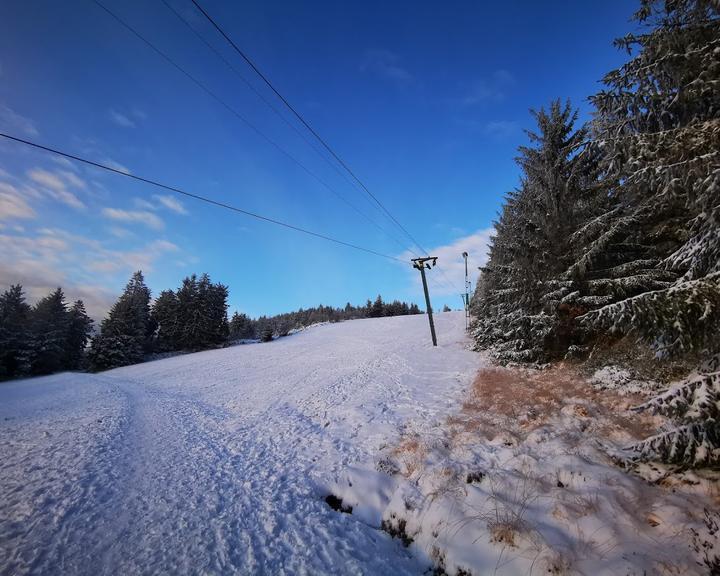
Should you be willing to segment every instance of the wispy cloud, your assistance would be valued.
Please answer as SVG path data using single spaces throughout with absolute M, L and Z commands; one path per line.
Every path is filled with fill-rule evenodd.
M 138 269 L 146 271 L 152 270 L 154 262 L 159 258 L 165 254 L 180 251 L 177 245 L 165 240 L 156 240 L 144 245 L 141 250 L 129 251 L 103 250 L 102 258 L 97 258 L 92 260 L 87 263 L 87 269 L 95 272 L 112 273 Z
M 135 122 L 125 115 L 113 109 L 109 109 L 109 114 L 110 118 L 116 125 L 127 128 L 133 128 L 136 126 Z
M 167 210 L 175 213 L 184 215 L 188 213 L 183 204 L 176 198 L 170 195 L 152 195 L 153 202 L 147 200 L 143 198 L 134 198 L 133 203 L 136 208 L 143 210 L 157 211 L 160 210 Z
M 143 111 L 136 108 L 131 109 L 129 112 L 123 112 L 111 108 L 108 112 L 110 120 L 117 125 L 124 128 L 135 128 L 139 122 L 146 119 L 146 115 Z
M 175 244 L 163 239 L 153 240 L 128 251 L 108 249 L 102 242 L 55 228 L 45 228 L 28 235 L 0 234 L 0 244 L 3 250 L 3 257 L 0 261 L 0 291 L 12 284 L 21 282 L 31 302 L 39 299 L 58 286 L 62 286 L 69 300 L 83 299 L 91 316 L 98 319 L 103 317 L 117 296 L 115 284 L 137 268 L 147 272 L 166 254 L 180 252 Z
M 453 295 L 463 290 L 465 279 L 465 264 L 461 253 L 468 252 L 468 270 L 471 281 L 477 278 L 479 268 L 487 263 L 487 254 L 490 238 L 494 232 L 494 228 L 486 228 L 458 239 L 448 244 L 435 247 L 430 250 L 430 255 L 438 257 L 437 266 L 428 273 L 429 280 L 433 285 L 433 293 L 441 295 Z M 415 288 L 420 281 L 418 272 L 409 268 L 412 274 L 409 278 Z M 409 251 L 398 256 L 403 260 L 411 260 L 414 256 Z
M 47 195 L 62 203 L 76 209 L 82 210 L 86 208 L 85 204 L 72 192 L 67 188 L 68 184 L 78 188 L 87 188 L 85 182 L 72 172 L 66 171 L 53 172 L 39 168 L 35 168 L 27 172 L 28 178 L 35 184 L 39 186 L 45 191 Z
M 155 213 L 145 210 L 126 210 L 107 207 L 102 209 L 102 215 L 107 218 L 112 220 L 130 223 L 140 223 L 152 229 L 159 230 L 164 229 L 164 222 Z
M 81 282 L 73 282 L 68 276 L 66 271 L 70 268 L 74 254 L 69 243 L 61 237 L 50 234 L 41 233 L 35 236 L 0 235 L 0 244 L 3 248 L 3 257 L 0 261 L 0 289 L 5 290 L 12 284 L 21 283 L 31 303 L 46 295 L 57 286 L 62 286 L 69 300 L 83 299 L 90 315 L 99 318 L 108 310 L 114 299 L 114 294 L 105 286 Z
M 102 163 L 120 172 L 127 174 L 131 174 L 130 169 L 126 167 L 122 164 L 114 160 L 109 158 L 105 158 Z
M 10 107 L 0 103 L 0 123 L 5 126 L 20 131 L 29 136 L 38 136 L 38 131 L 32 120 L 18 113 Z
M 499 69 L 495 71 L 488 77 L 478 79 L 472 82 L 465 94 L 457 100 L 464 106 L 472 106 L 489 101 L 498 101 L 504 99 L 508 91 L 516 85 L 516 80 L 513 74 L 506 70 Z
M 31 219 L 36 217 L 36 212 L 28 203 L 15 186 L 4 182 L 0 182 L 0 219 L 8 220 L 15 219 Z
M 153 198 L 161 205 L 165 208 L 169 210 L 178 214 L 187 214 L 187 211 L 184 206 L 179 200 L 172 196 L 168 195 L 153 195 Z
M 402 66 L 402 58 L 397 54 L 388 50 L 368 50 L 365 55 L 361 68 L 362 71 L 366 71 L 391 80 L 397 83 L 403 84 L 413 80 L 413 76 L 409 70 Z

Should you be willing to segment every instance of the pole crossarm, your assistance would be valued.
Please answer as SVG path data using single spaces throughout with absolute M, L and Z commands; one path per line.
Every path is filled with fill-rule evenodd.
M 436 265 L 438 257 L 426 257 L 416 258 L 411 260 L 413 263 L 413 267 L 420 270 L 424 268 L 430 269 Z

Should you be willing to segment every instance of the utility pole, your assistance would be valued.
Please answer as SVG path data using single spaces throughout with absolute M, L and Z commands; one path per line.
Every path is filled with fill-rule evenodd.
M 466 331 L 469 330 L 469 288 L 470 286 L 468 278 L 468 253 L 463 251 L 462 255 L 464 259 L 465 265 L 465 293 L 464 302 Z
M 413 267 L 420 271 L 422 280 L 426 304 L 426 306 L 429 322 L 433 346 L 437 346 L 437 342 L 433 318 L 432 308 L 431 306 L 427 283 L 425 272 L 425 268 L 430 269 L 436 265 L 437 257 L 426 257 L 424 258 L 420 258 L 412 259 Z M 430 263 L 430 262 L 432 262 L 432 267 Z

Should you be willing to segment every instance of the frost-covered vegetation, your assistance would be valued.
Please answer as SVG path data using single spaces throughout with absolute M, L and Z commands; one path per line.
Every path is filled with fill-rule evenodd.
M 681 0 L 674 2 L 643 0 L 635 18 L 642 26 L 643 33 L 629 34 L 615 42 L 631 56 L 626 64 L 604 76 L 605 89 L 590 98 L 595 110 L 593 122 L 578 128 L 570 103 L 553 102 L 548 109 L 534 112 L 538 130 L 529 133 L 531 145 L 520 147 L 518 161 L 523 176 L 517 189 L 508 195 L 497 223 L 488 265 L 484 268 L 472 303 L 475 316 L 474 336 L 479 347 L 492 347 L 499 360 L 542 362 L 554 359 L 582 357 L 623 338 L 633 338 L 656 353 L 658 363 L 667 359 L 709 357 L 720 351 L 720 33 L 720 7 L 710 0 Z M 676 418 L 678 426 L 634 446 L 634 458 L 663 460 L 684 466 L 717 465 L 720 461 L 717 376 L 707 371 L 678 385 L 647 406 Z

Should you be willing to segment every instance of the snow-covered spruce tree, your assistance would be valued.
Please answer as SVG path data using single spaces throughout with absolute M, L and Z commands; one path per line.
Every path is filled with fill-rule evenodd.
M 100 370 L 141 362 L 145 352 L 151 349 L 152 324 L 150 318 L 150 289 L 146 286 L 141 270 L 133 274 L 124 291 L 101 324 L 101 332 L 93 338 L 89 354 L 89 359 L 93 369 Z
M 228 287 L 220 283 L 212 283 L 208 275 L 204 273 L 200 279 L 199 285 L 201 300 L 204 304 L 206 325 L 204 347 L 214 347 L 222 345 L 226 343 L 229 333 L 229 327 L 227 315 L 227 311 L 228 307 L 227 302 L 229 291 Z
M 0 296 L 0 379 L 10 378 L 26 374 L 29 370 L 30 333 L 29 326 L 30 307 L 26 302 L 21 285 L 13 285 Z
M 474 326 L 474 334 L 479 347 L 494 346 L 500 359 L 515 361 L 537 361 L 563 353 L 576 339 L 572 319 L 579 312 L 561 302 L 561 287 L 572 293 L 573 279 L 562 280 L 562 275 L 572 263 L 574 255 L 570 238 L 586 216 L 589 199 L 597 196 L 598 181 L 597 150 L 587 145 L 588 132 L 585 127 L 575 130 L 577 115 L 568 103 L 553 101 L 548 110 L 533 112 L 538 128 L 537 132 L 527 132 L 531 145 L 520 147 L 517 161 L 522 171 L 521 183 L 518 189 L 507 195 L 492 241 L 489 260 L 480 277 L 473 302 L 473 311 L 477 319 Z
M 227 307 L 228 287 L 221 284 L 213 284 L 207 274 L 203 274 L 199 279 L 195 275 L 185 278 L 177 293 L 179 321 L 179 349 L 198 350 L 219 346 L 226 342 L 229 332 L 227 317 Z
M 643 0 L 635 18 L 649 28 L 647 32 L 616 41 L 633 56 L 627 64 L 604 77 L 607 89 L 593 98 L 598 113 L 593 126 L 598 145 L 602 148 L 608 178 L 614 180 L 615 215 L 598 238 L 623 242 L 630 256 L 604 281 L 613 301 L 581 318 L 590 329 L 620 334 L 635 334 L 663 356 L 681 356 L 691 352 L 712 354 L 720 350 L 720 144 L 720 5 L 709 0 L 677 0 L 670 2 Z M 720 430 L 718 422 L 718 372 L 692 377 L 642 406 L 640 410 L 652 410 L 673 417 L 678 425 L 632 446 L 633 460 L 660 460 L 684 467 L 720 465 Z M 591 254 L 582 265 L 597 268 L 597 261 Z
M 65 299 L 62 289 L 58 288 L 39 301 L 32 309 L 30 316 L 31 337 L 30 356 L 30 372 L 37 375 L 48 374 L 59 371 L 66 366 L 66 351 L 69 321 Z
M 594 127 L 596 142 L 602 148 L 607 176 L 613 181 L 617 212 L 596 241 L 602 247 L 609 237 L 623 241 L 629 255 L 606 282 L 606 290 L 613 293 L 613 302 L 585 316 L 584 323 L 596 329 L 620 333 L 633 331 L 664 354 L 680 354 L 693 350 L 717 350 L 720 344 L 717 328 L 720 322 L 720 108 L 720 9 L 716 2 L 705 0 L 678 0 L 671 2 L 643 0 L 635 18 L 650 28 L 648 32 L 619 39 L 616 43 L 634 56 L 628 63 L 605 76 L 606 90 L 591 98 L 597 109 Z M 582 265 L 598 268 L 592 253 Z
M 65 346 L 65 350 L 64 369 L 77 370 L 83 367 L 85 358 L 85 349 L 90 337 L 92 331 L 93 321 L 87 314 L 82 300 L 76 300 L 68 311 L 68 322 Z
M 158 352 L 164 352 L 177 350 L 181 348 L 181 330 L 178 298 L 173 290 L 163 290 L 153 304 L 151 310 L 151 316 L 155 328 L 153 349 Z

